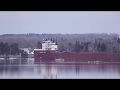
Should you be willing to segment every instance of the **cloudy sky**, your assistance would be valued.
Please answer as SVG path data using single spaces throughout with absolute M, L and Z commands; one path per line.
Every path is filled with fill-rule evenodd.
M 0 11 L 0 34 L 11 34 L 36 33 L 40 33 L 38 34 L 45 33 L 116 33 L 120 34 L 120 12 L 116 11 L 118 12 L 112 11 L 114 12 L 102 11 L 64 11 L 30 11 Z

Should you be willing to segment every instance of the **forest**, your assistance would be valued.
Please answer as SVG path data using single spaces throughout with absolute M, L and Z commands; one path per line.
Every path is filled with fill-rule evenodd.
M 22 50 L 19 48 L 19 44 L 17 43 L 13 43 L 10 45 L 6 42 L 7 43 L 0 42 L 0 55 L 20 55 L 21 53 L 21 57 L 27 57 L 28 55 L 26 51 Z
M 76 34 L 45 34 L 39 34 L 30 33 L 26 34 L 8 34 L 0 35 L 0 55 L 6 54 L 7 55 L 11 54 L 16 55 L 20 53 L 20 52 L 26 53 L 20 50 L 20 48 L 31 48 L 32 51 L 35 48 L 41 48 L 42 45 L 41 44 L 43 39 L 51 38 L 49 39 L 51 39 L 58 44 L 58 51 L 65 52 L 112 52 L 119 53 L 120 51 L 120 39 L 118 34 L 114 33 L 109 34 L 105 33 L 94 33 Z

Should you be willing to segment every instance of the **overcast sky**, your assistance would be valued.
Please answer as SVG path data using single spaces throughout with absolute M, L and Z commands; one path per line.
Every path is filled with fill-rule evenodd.
M 0 34 L 11 34 L 36 33 L 40 33 L 38 34 L 45 33 L 116 33 L 120 34 L 120 12 L 116 11 L 118 12 L 112 11 L 114 12 L 102 11 L 104 12 L 98 11 L 76 11 L 62 11 L 64 12 L 58 11 L 30 11 L 32 12 L 26 11 L 13 11 L 15 12 L 9 11 L 0 11 Z

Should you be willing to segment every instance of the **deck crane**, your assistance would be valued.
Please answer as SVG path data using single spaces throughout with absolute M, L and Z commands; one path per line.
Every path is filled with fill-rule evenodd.
M 31 41 L 30 43 L 33 47 L 35 50 L 36 48 L 32 43 Z

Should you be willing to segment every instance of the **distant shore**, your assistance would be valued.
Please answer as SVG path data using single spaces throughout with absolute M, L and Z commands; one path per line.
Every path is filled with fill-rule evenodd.
M 24 58 L 19 55 L 0 55 L 0 59 L 5 58 L 19 58 L 17 59 L 22 58 Z M 34 54 L 27 54 L 29 55 L 25 58 L 34 58 Z

